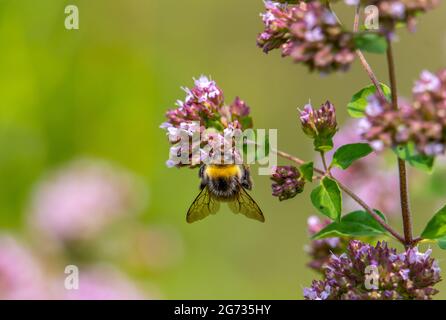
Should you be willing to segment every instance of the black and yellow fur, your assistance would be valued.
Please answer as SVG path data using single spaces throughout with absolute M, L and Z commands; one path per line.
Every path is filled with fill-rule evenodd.
M 210 214 L 215 214 L 218 210 L 220 206 L 220 202 L 227 202 L 231 210 L 235 213 L 241 213 L 249 218 L 264 222 L 264 217 L 261 210 L 253 199 L 249 195 L 245 189 L 252 190 L 252 183 L 249 170 L 246 166 L 240 165 L 204 165 L 200 167 L 199 174 L 201 181 L 200 186 L 201 192 L 194 201 L 187 213 L 187 222 L 191 223 L 204 218 Z

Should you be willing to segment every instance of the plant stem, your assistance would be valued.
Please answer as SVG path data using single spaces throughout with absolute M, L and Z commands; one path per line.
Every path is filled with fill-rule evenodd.
M 406 247 L 409 247 L 413 245 L 412 224 L 412 220 L 410 211 L 410 207 L 408 191 L 408 185 L 406 168 L 406 164 L 404 160 L 398 157 L 399 182 L 400 186 L 400 198 L 404 232 L 405 242 Z M 391 40 L 387 37 L 387 56 L 389 75 L 391 91 L 392 101 L 392 105 L 394 109 L 398 109 L 398 100 L 396 80 L 394 59 L 393 56 Z
M 385 98 L 384 92 L 382 90 L 380 83 L 366 59 L 361 50 L 358 49 L 355 51 L 363 67 L 374 85 L 375 86 L 378 93 L 381 97 Z M 359 29 L 360 11 L 360 7 L 359 3 L 356 7 L 355 11 L 354 24 L 353 29 L 354 33 L 357 33 Z
M 325 153 L 326 152 L 322 151 L 320 153 L 323 165 L 323 167 L 326 173 L 329 174 L 329 172 L 326 160 Z
M 278 155 L 284 158 L 296 163 L 296 164 L 301 165 L 305 164 L 305 161 L 302 160 L 296 157 L 290 155 L 286 153 L 279 150 L 270 150 L 276 153 Z M 324 173 L 321 169 L 321 172 L 317 171 L 319 170 L 314 170 L 317 172 L 322 174 Z
M 413 240 L 412 231 L 412 222 L 409 203 L 406 164 L 402 159 L 398 158 L 398 162 L 400 189 L 400 196 L 403 220 L 404 238 L 402 237 L 388 225 L 358 197 L 343 185 L 338 182 L 339 186 L 369 213 L 385 228 L 401 242 L 406 248 L 414 245 L 422 239 L 420 238 Z M 390 39 L 387 39 L 388 47 L 387 52 L 387 56 L 392 97 L 392 102 L 394 109 L 398 108 L 395 69 Z M 379 95 L 384 99 L 386 98 L 382 89 L 379 81 L 365 57 L 359 49 L 357 49 L 356 53 L 362 65 L 376 89 Z M 355 11 L 354 23 L 353 30 L 355 33 L 359 31 L 360 5 L 357 5 Z M 295 162 L 299 164 L 300 159 L 284 154 L 287 159 L 294 161 L 293 159 L 298 159 Z M 314 170 L 319 173 L 325 174 L 322 170 L 316 169 Z M 336 15 L 329 5 L 327 7 L 332 13 Z M 342 24 L 338 19 L 341 26 Z
M 406 167 L 405 161 L 399 158 L 398 159 L 399 180 L 400 188 L 400 199 L 403 219 L 404 239 L 404 246 L 409 247 L 415 244 L 413 239 L 412 230 L 412 220 L 410 210 L 408 191 L 408 187 Z M 390 38 L 387 38 L 388 49 L 387 50 L 387 57 L 391 90 L 393 108 L 398 109 L 396 79 L 395 72 L 395 68 L 391 43 Z M 356 53 L 360 60 L 365 70 L 369 76 L 372 82 L 375 86 L 379 95 L 383 98 L 386 99 L 379 82 L 365 58 L 360 50 L 356 50 Z M 355 10 L 354 27 L 353 25 L 354 32 L 358 32 L 359 28 L 360 9 L 360 5 L 357 5 Z
M 396 231 L 385 222 L 375 211 L 371 208 L 358 196 L 351 190 L 347 187 L 337 180 L 336 180 L 341 190 L 342 190 L 361 206 L 365 209 L 366 212 L 370 214 L 373 218 L 399 241 L 404 245 L 405 245 L 405 239 Z
M 327 1 L 326 3 L 326 7 L 334 16 L 339 24 L 340 25 L 342 26 L 342 22 L 341 21 L 332 8 L 331 5 L 330 1 Z
M 378 93 L 381 97 L 385 98 L 385 96 L 378 79 L 374 73 L 371 67 L 367 61 L 361 50 L 357 49 L 356 48 L 355 52 L 359 59 L 362 66 L 368 75 L 371 81 L 376 88 L 376 89 Z M 360 9 L 360 5 L 358 4 L 355 9 L 355 15 L 354 19 L 353 32 L 356 33 L 359 31 Z M 327 7 L 332 13 L 336 18 L 339 24 L 342 26 L 342 23 L 339 19 L 334 11 L 329 4 Z
M 358 4 L 355 8 L 355 12 L 354 21 L 353 30 L 355 33 L 359 31 L 360 13 L 360 7 L 361 7 L 359 3 Z
M 358 196 L 351 190 L 336 179 L 332 177 L 338 184 L 341 190 L 342 190 L 361 206 L 368 213 L 385 229 L 391 234 L 400 242 L 405 246 L 405 239 L 395 230 L 390 226 L 372 209 Z M 296 164 L 301 165 L 305 163 L 305 161 L 299 158 L 290 155 L 282 151 L 274 150 L 278 155 L 284 158 L 296 163 Z M 325 171 L 314 166 L 314 171 L 320 174 L 325 175 Z

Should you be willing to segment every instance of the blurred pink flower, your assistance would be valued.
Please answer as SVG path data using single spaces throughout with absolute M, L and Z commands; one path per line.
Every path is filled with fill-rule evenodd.
M 396 171 L 387 169 L 379 157 L 374 152 L 366 157 L 355 162 L 345 171 L 334 167 L 332 171 L 335 177 L 355 191 L 366 203 L 372 207 L 381 211 L 387 215 L 395 215 L 398 211 L 399 206 L 398 198 L 395 193 L 398 188 L 398 176 Z M 359 131 L 359 122 L 356 120 L 351 120 L 343 125 L 338 133 L 334 137 L 334 150 L 346 144 L 352 143 L 365 142 L 360 138 Z M 346 198 L 345 205 L 349 210 L 355 210 L 362 208 L 349 198 Z M 327 154 L 328 159 L 333 156 L 334 151 Z
M 56 293 L 56 299 L 71 300 L 138 300 L 148 298 L 137 287 L 132 281 L 119 271 L 109 266 L 95 266 L 82 269 L 84 268 L 79 268 L 79 285 L 78 289 L 68 290 L 64 288 L 64 279 L 59 279 L 57 283 L 55 283 Z
M 304 247 L 305 252 L 310 256 L 310 260 L 307 264 L 308 267 L 314 270 L 323 274 L 325 265 L 328 263 L 332 254 L 340 254 L 345 252 L 349 239 L 342 237 L 330 237 L 332 238 L 327 238 L 315 240 L 311 240 L 309 244 Z M 330 224 L 331 221 L 328 219 L 321 219 L 317 216 L 310 216 L 307 221 L 307 226 L 309 235 L 313 236 L 323 229 L 325 227 Z
M 30 252 L 30 251 L 17 242 L 13 237 L 5 235 L 0 235 L 0 300 L 8 299 L 12 300 L 17 299 L 47 299 L 47 290 L 45 290 L 44 282 L 40 266 Z
M 379 171 L 379 168 L 373 177 L 369 171 L 370 176 L 355 187 L 355 193 L 360 197 L 366 201 L 366 203 L 390 216 L 399 214 L 399 192 L 398 194 L 399 187 L 398 178 L 394 172 L 390 172 L 386 170 Z M 350 198 L 346 201 L 346 205 L 352 209 L 363 209 L 355 202 Z
M 143 183 L 129 173 L 103 162 L 95 161 L 80 160 L 70 164 L 50 174 L 45 180 L 38 184 L 32 197 L 31 210 L 31 223 L 50 237 L 62 240 L 74 240 L 90 238 L 95 235 L 107 224 L 121 217 L 141 210 L 145 206 L 146 191 Z

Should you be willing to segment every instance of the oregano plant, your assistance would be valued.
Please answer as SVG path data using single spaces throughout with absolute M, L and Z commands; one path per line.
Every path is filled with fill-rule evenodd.
M 446 142 L 446 68 L 435 72 L 423 71 L 415 82 L 410 99 L 398 97 L 397 76 L 393 54 L 393 43 L 397 36 L 397 27 L 404 26 L 414 32 L 415 19 L 421 14 L 435 8 L 440 0 L 345 0 L 346 4 L 355 7 L 354 22 L 351 28 L 339 20 L 328 1 L 265 1 L 265 12 L 261 15 L 265 29 L 257 36 L 257 45 L 266 53 L 276 49 L 296 63 L 303 64 L 311 71 L 326 75 L 336 72 L 346 72 L 357 59 L 370 79 L 370 84 L 363 88 L 357 88 L 345 108 L 358 125 L 356 142 L 337 145 L 334 140 L 342 127 L 337 120 L 335 106 L 322 94 L 317 99 L 324 101 L 318 108 L 309 103 L 299 108 L 297 119 L 317 159 L 303 159 L 280 150 L 273 150 L 277 155 L 293 164 L 274 167 L 271 174 L 272 194 L 281 200 L 306 201 L 298 195 L 306 188 L 310 188 L 309 200 L 320 217 L 309 217 L 310 244 L 306 250 L 312 259 L 308 265 L 322 276 L 302 292 L 306 299 L 430 299 L 438 292 L 434 287 L 441 279 L 437 261 L 432 258 L 430 249 L 424 252 L 419 251 L 418 246 L 422 241 L 436 242 L 442 250 L 446 248 L 446 205 L 434 214 L 420 235 L 413 234 L 407 166 L 412 166 L 426 175 L 434 169 L 435 158 L 444 154 Z M 167 113 L 167 122 L 161 126 L 167 131 L 171 144 L 169 166 L 197 168 L 201 161 L 175 162 L 177 155 L 186 153 L 186 160 L 194 160 L 193 150 L 198 150 L 198 160 L 202 159 L 203 141 L 186 148 L 179 140 L 179 132 L 189 137 L 210 129 L 218 137 L 223 137 L 237 129 L 252 129 L 253 125 L 249 106 L 239 98 L 228 104 L 224 101 L 223 92 L 214 81 L 206 77 L 196 80 L 194 89 L 185 89 L 187 98 Z M 392 192 L 392 200 L 397 202 L 402 219 L 402 233 L 386 219 L 388 213 L 374 207 L 338 176 L 372 155 L 377 162 L 385 150 L 393 151 L 394 166 L 398 173 L 398 185 Z M 361 8 L 374 5 L 379 13 L 379 28 L 370 30 L 360 26 Z M 363 52 L 381 55 L 388 71 L 388 79 L 378 79 Z M 402 245 L 393 249 L 386 241 L 391 237 Z M 354 202 L 360 209 L 349 211 L 346 202 Z M 206 210 L 213 214 L 211 196 Z M 243 211 L 241 203 L 239 210 L 249 218 L 257 218 Z M 207 142 L 218 140 L 207 135 Z M 234 150 L 231 138 L 228 149 Z M 242 146 L 250 145 L 245 139 Z M 380 190 L 368 190 L 372 193 Z

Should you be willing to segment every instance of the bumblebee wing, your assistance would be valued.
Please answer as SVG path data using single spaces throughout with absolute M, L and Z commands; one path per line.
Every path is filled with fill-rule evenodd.
M 219 202 L 212 198 L 207 186 L 203 188 L 192 204 L 187 213 L 186 220 L 188 223 L 192 223 L 196 221 L 201 220 L 208 216 L 210 214 L 215 214 L 218 210 L 220 206 Z
M 240 191 L 237 197 L 233 201 L 228 203 L 230 209 L 235 213 L 243 213 L 246 217 L 257 220 L 261 222 L 266 221 L 260 208 L 257 204 L 240 184 Z

